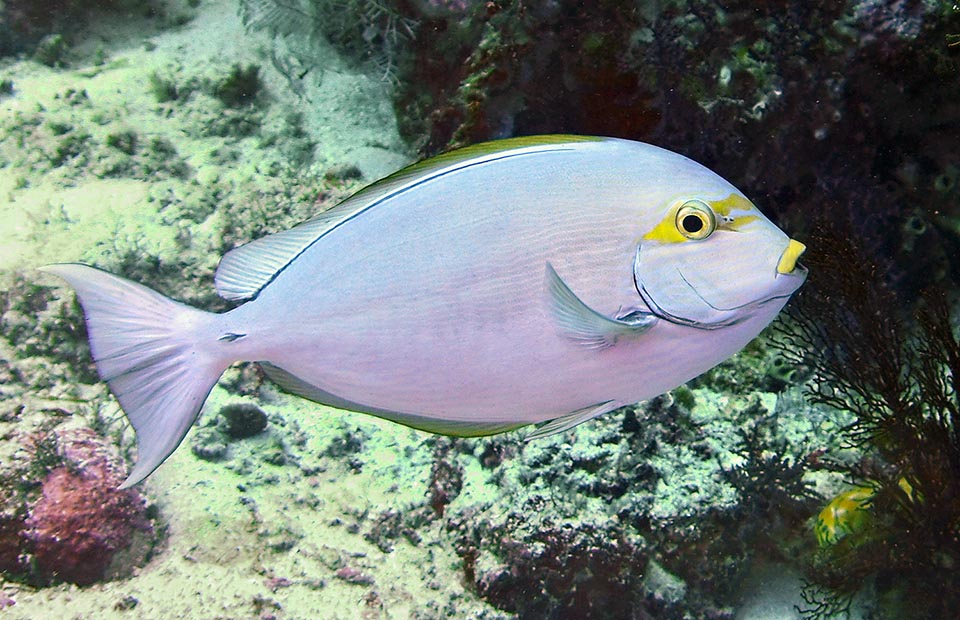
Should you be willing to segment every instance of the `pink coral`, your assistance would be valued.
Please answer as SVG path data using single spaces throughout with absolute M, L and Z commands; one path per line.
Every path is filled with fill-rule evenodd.
M 135 489 L 117 490 L 125 475 L 123 464 L 101 438 L 87 428 L 60 434 L 57 440 L 67 463 L 50 470 L 42 484 L 42 496 L 31 505 L 23 533 L 35 576 L 45 581 L 58 580 L 87 585 L 106 578 L 117 553 L 129 546 L 137 530 L 150 532 L 152 528 L 144 515 L 145 501 Z
M 23 525 L 22 517 L 0 513 L 0 572 L 13 572 L 18 568 L 19 562 L 19 533 Z

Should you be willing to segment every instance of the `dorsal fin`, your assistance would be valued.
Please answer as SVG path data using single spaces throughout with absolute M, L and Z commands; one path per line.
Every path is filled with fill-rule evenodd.
M 254 297 L 277 273 L 327 230 L 333 226 L 341 219 L 332 217 L 336 208 L 292 228 L 257 239 L 230 251 L 222 258 L 215 275 L 215 287 L 220 296 L 229 300 L 240 300 Z
M 252 299 L 286 266 L 321 237 L 352 217 L 390 197 L 408 190 L 427 180 L 474 165 L 494 160 L 547 150 L 565 150 L 562 145 L 583 142 L 601 141 L 601 138 L 565 135 L 546 135 L 515 138 L 484 143 L 456 150 L 416 163 L 366 187 L 335 207 L 293 228 L 260 238 L 228 252 L 222 259 L 215 276 L 215 285 L 219 295 L 230 300 Z

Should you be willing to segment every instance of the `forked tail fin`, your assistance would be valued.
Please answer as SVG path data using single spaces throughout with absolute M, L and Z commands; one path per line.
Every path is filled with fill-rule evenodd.
M 137 462 L 121 488 L 127 488 L 141 481 L 156 469 L 178 446 L 197 417 L 208 394 L 229 363 L 213 354 L 215 320 L 218 315 L 198 310 L 170 299 L 148 288 L 100 270 L 80 264 L 55 264 L 42 267 L 42 271 L 61 277 L 73 287 L 84 310 L 91 351 L 100 375 L 114 393 L 136 432 L 138 451 Z

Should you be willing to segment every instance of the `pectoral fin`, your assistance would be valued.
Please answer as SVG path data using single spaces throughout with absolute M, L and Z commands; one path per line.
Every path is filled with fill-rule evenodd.
M 589 348 L 604 349 L 611 347 L 621 338 L 641 335 L 654 325 L 657 319 L 654 315 L 644 312 L 632 312 L 622 317 L 612 318 L 603 315 L 587 306 L 566 284 L 548 261 L 546 268 L 547 288 L 552 314 L 565 335 Z

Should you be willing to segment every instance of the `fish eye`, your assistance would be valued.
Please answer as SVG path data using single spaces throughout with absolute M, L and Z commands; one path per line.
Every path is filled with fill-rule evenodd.
M 676 217 L 676 226 L 678 230 L 684 237 L 694 240 L 701 240 L 710 236 L 716 228 L 716 219 L 712 209 L 705 203 L 699 200 L 691 200 L 684 203 L 678 211 Z

